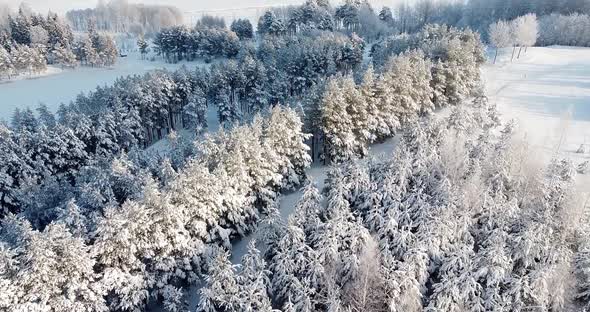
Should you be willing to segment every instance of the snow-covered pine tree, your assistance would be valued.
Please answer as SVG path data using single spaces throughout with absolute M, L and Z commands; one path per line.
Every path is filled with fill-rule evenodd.
M 95 234 L 96 240 L 93 245 L 93 251 L 96 255 L 96 260 L 98 265 L 104 266 L 103 283 L 110 299 L 109 304 L 110 309 L 133 310 L 143 308 L 148 298 L 148 286 L 151 282 L 146 271 L 146 267 L 141 258 L 141 253 L 145 251 L 146 247 L 152 244 L 146 234 L 148 229 L 152 224 L 150 217 L 150 211 L 137 202 L 127 202 L 119 208 L 109 207 L 105 209 L 104 218 L 98 220 Z
M 206 279 L 206 286 L 200 290 L 200 302 L 197 311 L 206 312 L 233 311 L 240 311 L 241 304 L 240 295 L 240 289 L 236 272 L 236 267 L 230 263 L 228 253 L 221 251 L 215 251 L 210 263 L 208 273 Z
M 79 54 L 78 56 L 82 62 L 83 63 L 89 66 L 99 66 L 100 63 L 99 56 L 96 50 L 93 45 L 92 41 L 90 37 L 86 37 L 82 42 L 80 47 L 79 48 Z
M 11 296 L 10 292 L 0 297 L 8 310 L 42 310 L 51 309 L 55 311 L 70 311 L 79 309 L 89 311 L 107 311 L 103 288 L 98 276 L 94 271 L 95 259 L 92 255 L 89 246 L 85 245 L 82 238 L 73 237 L 62 224 L 50 224 L 41 232 L 32 229 L 26 221 L 15 219 L 3 220 L 5 226 L 1 237 L 3 241 L 13 242 L 15 248 L 7 251 L 13 253 L 6 266 L 0 266 L 0 280 L 11 277 L 11 271 L 18 267 L 18 278 L 12 275 L 13 281 L 7 290 L 17 290 L 16 296 L 12 295 L 12 300 L 6 300 L 3 296 Z
M 92 44 L 96 50 L 100 61 L 101 66 L 108 67 L 112 66 L 116 63 L 119 53 L 117 49 L 116 44 L 112 38 L 106 35 L 99 35 L 97 42 Z
M 5 77 L 9 79 L 10 79 L 13 73 L 14 69 L 12 58 L 10 54 L 5 48 L 0 46 L 0 77 Z
M 311 158 L 309 154 L 309 148 L 305 143 L 311 135 L 304 133 L 303 124 L 300 117 L 293 109 L 286 107 L 281 107 L 277 105 L 272 109 L 266 125 L 263 130 L 263 139 L 265 144 L 268 144 L 269 148 L 277 153 L 280 171 L 284 178 L 283 179 L 282 188 L 289 188 L 301 184 L 305 174 L 304 170 L 311 164 Z
M 281 35 L 287 30 L 282 20 L 278 19 L 275 14 L 271 11 L 266 11 L 264 15 L 259 18 L 257 30 L 260 35 Z
M 384 69 L 384 73 L 382 78 L 388 87 L 385 91 L 384 96 L 378 99 L 384 101 L 385 110 L 390 114 L 393 114 L 403 125 L 416 118 L 421 112 L 428 112 L 432 110 L 432 96 L 433 92 L 430 83 L 432 78 L 430 69 L 431 65 L 422 52 L 418 51 L 411 51 L 390 59 Z M 393 117 L 388 116 L 390 120 Z
M 38 119 L 39 123 L 50 129 L 56 126 L 57 124 L 57 120 L 56 122 L 55 116 L 49 109 L 46 104 L 42 103 L 37 107 Z
M 62 66 L 63 67 L 75 67 L 76 65 L 76 55 L 67 47 L 62 46 L 58 44 L 53 48 L 52 54 L 54 58 L 54 63 Z
M 358 145 L 357 140 L 353 131 L 353 121 L 351 116 L 348 111 L 348 104 L 345 99 L 341 84 L 341 78 L 336 78 L 329 81 L 323 96 L 322 105 L 322 127 L 326 140 L 327 155 L 330 159 L 338 162 L 354 158 L 358 149 Z
M 270 282 L 269 277 L 270 272 L 266 268 L 266 264 L 264 260 L 261 256 L 260 251 L 256 249 L 256 241 L 252 240 L 248 245 L 248 251 L 242 258 L 242 266 L 237 277 L 240 297 L 240 311 L 253 311 L 270 312 L 274 311 L 272 308 L 271 299 L 268 294 L 268 287 Z
M 266 68 L 264 66 L 259 60 L 255 59 L 249 55 L 247 55 L 240 61 L 240 69 L 244 76 L 244 86 L 241 91 L 243 93 L 241 97 L 247 106 L 247 109 L 241 108 L 249 115 L 264 111 L 268 106 L 269 95 L 267 90 L 268 84 L 268 80 Z
M 143 36 L 142 36 L 138 38 L 137 42 L 137 46 L 140 52 L 142 59 L 145 59 L 146 56 L 149 51 L 149 45 L 148 43 Z
M 254 35 L 254 31 L 252 25 L 248 19 L 237 19 L 232 22 L 230 29 L 237 34 L 238 37 L 242 40 L 248 39 L 252 39 Z
M 185 105 L 183 109 L 184 123 L 187 126 L 197 133 L 201 133 L 203 131 L 207 128 L 207 119 L 206 117 L 208 108 L 207 107 L 207 102 L 205 93 L 203 92 L 201 88 L 197 87 L 189 96 L 187 100 L 187 105 Z

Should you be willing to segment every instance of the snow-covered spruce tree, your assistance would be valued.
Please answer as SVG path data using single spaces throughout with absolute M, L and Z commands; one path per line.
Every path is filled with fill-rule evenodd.
M 237 277 L 239 290 L 241 311 L 258 311 L 269 312 L 273 311 L 271 303 L 271 299 L 268 294 L 268 288 L 270 283 L 269 276 L 270 272 L 266 268 L 267 265 L 256 246 L 256 241 L 252 240 L 248 245 L 248 251 L 242 258 L 242 263 L 241 268 Z
M 318 234 L 317 232 L 321 223 L 320 214 L 323 210 L 322 204 L 323 198 L 313 181 L 310 181 L 307 185 L 303 187 L 301 191 L 303 192 L 301 199 L 297 204 L 295 211 L 298 224 L 304 231 L 310 245 L 314 248 L 318 248 L 317 242 Z
M 240 311 L 241 304 L 240 289 L 238 282 L 236 266 L 232 265 L 229 259 L 229 253 L 217 249 L 214 253 L 209 265 L 209 271 L 206 278 L 207 285 L 200 290 L 200 302 L 197 311 L 208 312 L 233 311 Z
M 377 232 L 381 254 L 383 274 L 392 280 L 384 285 L 389 291 L 389 309 L 404 311 L 419 311 L 425 308 L 461 311 L 465 310 L 506 309 L 522 310 L 532 306 L 547 310 L 560 310 L 572 303 L 570 269 L 572 254 L 563 238 L 573 239 L 576 225 L 562 218 L 564 210 L 572 213 L 568 194 L 573 170 L 566 163 L 555 162 L 540 181 L 537 173 L 526 173 L 526 165 L 519 155 L 526 155 L 510 143 L 512 134 L 509 129 L 499 133 L 495 139 L 487 139 L 475 144 L 469 140 L 490 135 L 488 131 L 495 124 L 493 115 L 486 106 L 475 100 L 473 105 L 438 125 L 428 121 L 426 127 L 418 127 L 405 135 L 393 159 L 385 163 L 370 162 L 369 177 L 375 181 L 371 187 L 364 186 L 367 182 L 358 166 L 345 165 L 342 172 L 330 175 L 329 186 L 328 207 L 345 207 L 349 204 L 354 214 L 361 217 L 365 226 Z M 446 150 L 450 142 L 466 145 L 464 149 Z M 357 193 L 369 194 L 376 186 L 381 197 L 353 195 Z M 490 186 L 479 190 L 471 190 L 473 184 Z M 555 286 L 553 292 L 548 292 L 548 283 Z M 572 224 L 573 229 L 564 228 L 563 224 Z M 486 197 L 477 200 L 471 197 L 482 195 Z M 548 195 L 535 195 L 538 190 Z M 451 155 L 458 159 L 469 158 L 458 162 Z M 457 141 L 447 141 L 456 136 Z M 460 139 L 468 134 L 468 140 Z M 495 186 L 500 180 L 502 187 Z M 461 123 L 457 118 L 466 118 Z

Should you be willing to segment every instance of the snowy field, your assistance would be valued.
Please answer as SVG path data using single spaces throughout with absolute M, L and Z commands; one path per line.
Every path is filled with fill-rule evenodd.
M 487 93 L 491 101 L 495 101 L 504 120 L 515 119 L 518 124 L 520 133 L 531 147 L 530 157 L 537 161 L 546 162 L 556 155 L 571 159 L 575 165 L 590 160 L 590 152 L 576 153 L 583 143 L 590 149 L 590 48 L 565 47 L 556 46 L 543 48 L 529 48 L 527 53 L 510 63 L 511 49 L 503 50 L 497 65 L 488 64 L 483 69 Z M 587 192 L 590 185 L 590 178 L 588 174 L 579 177 L 580 185 L 586 187 L 583 191 Z
M 56 111 L 60 103 L 68 103 L 81 93 L 93 90 L 98 86 L 112 84 L 118 77 L 137 74 L 143 74 L 150 71 L 165 68 L 171 70 L 180 68 L 183 64 L 190 68 L 201 64 L 197 62 L 172 64 L 167 64 L 158 58 L 157 61 L 141 60 L 140 55 L 135 52 L 124 58 L 119 58 L 117 64 L 112 68 L 102 68 L 80 67 L 69 70 L 55 70 L 51 66 L 48 72 L 34 78 L 22 79 L 0 83 L 0 119 L 9 120 L 15 108 L 36 108 L 39 103 L 44 103 L 52 110 Z

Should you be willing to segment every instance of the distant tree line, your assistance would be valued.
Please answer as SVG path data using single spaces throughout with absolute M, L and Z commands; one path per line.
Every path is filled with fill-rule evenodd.
M 518 17 L 511 21 L 507 21 L 501 20 L 490 25 L 488 33 L 489 41 L 492 46 L 496 47 L 496 56 L 499 49 L 513 46 L 512 57 L 520 57 L 523 47 L 526 53 L 527 48 L 536 45 L 546 46 L 551 45 L 586 46 L 590 46 L 590 32 L 587 26 L 590 25 L 590 16 L 583 14 L 574 13 L 570 15 L 551 14 L 543 16 L 539 19 L 533 13 Z M 517 55 L 516 52 L 516 47 L 520 47 Z
M 183 60 L 187 60 L 191 61 L 197 58 L 204 58 L 211 59 L 217 57 L 224 57 L 231 58 L 236 56 L 240 49 L 240 38 L 232 31 L 218 27 L 212 27 L 196 26 L 191 29 L 185 26 L 179 26 L 161 30 L 163 31 L 157 33 L 154 40 L 154 44 L 156 52 L 163 56 L 168 62 L 177 62 Z
M 411 4 L 404 2 L 395 7 L 383 7 L 380 11 L 373 8 L 367 0 L 347 0 L 341 5 L 334 7 L 327 1 L 308 0 L 302 5 L 270 10 L 259 19 L 257 31 L 261 34 L 292 34 L 313 29 L 350 32 L 354 32 L 369 42 L 394 34 L 413 33 L 420 31 L 427 24 L 444 24 L 460 28 L 469 28 L 480 33 L 485 40 L 489 39 L 488 35 L 489 25 L 501 20 L 513 20 L 531 13 L 541 17 L 548 16 L 541 23 L 552 23 L 547 28 L 541 27 L 540 36 L 559 34 L 558 29 L 566 31 L 572 29 L 567 41 L 578 44 L 583 34 L 574 35 L 575 30 L 584 33 L 585 15 L 590 14 L 590 5 L 583 1 L 571 0 L 556 1 L 548 0 L 497 1 L 479 0 L 470 0 L 465 2 L 449 1 L 422 0 Z M 571 15 L 570 22 L 566 22 L 566 15 Z M 578 23 L 576 28 L 572 23 L 574 19 Z M 560 14 L 565 16 L 558 18 Z
M 553 14 L 544 16 L 539 19 L 539 35 L 538 44 L 543 46 L 554 45 L 581 46 L 586 47 L 590 47 L 590 15 L 574 13 L 573 14 L 567 15 Z
M 379 12 L 375 11 L 367 1 L 347 0 L 341 6 L 333 7 L 326 1 L 308 0 L 303 5 L 269 10 L 262 15 L 258 22 L 256 32 L 260 37 L 282 37 L 308 33 L 316 31 L 343 32 L 349 35 L 356 34 L 366 41 L 385 40 L 392 35 L 417 32 L 428 24 L 444 24 L 459 28 L 470 28 L 480 32 L 486 40 L 490 41 L 489 24 L 504 20 L 513 20 L 517 23 L 524 22 L 520 27 L 511 27 L 511 32 L 522 31 L 517 39 L 527 43 L 514 42 L 513 47 L 525 47 L 533 45 L 537 40 L 522 38 L 530 33 L 530 22 L 518 17 L 526 17 L 555 12 L 585 12 L 589 9 L 577 3 L 565 1 L 563 7 L 557 8 L 548 3 L 536 3 L 536 0 L 527 0 L 514 4 L 497 2 L 492 3 L 486 2 L 485 8 L 479 0 L 473 0 L 463 4 L 453 2 L 425 0 L 410 6 L 403 4 L 395 9 L 385 7 Z M 158 33 L 155 40 L 156 50 L 171 62 L 198 58 L 235 57 L 239 49 L 239 39 L 252 39 L 255 33 L 249 20 L 234 20 L 229 31 L 222 19 L 206 16 L 192 29 L 182 26 L 166 29 Z M 559 42 L 548 38 L 555 37 L 556 29 L 562 29 L 566 32 L 573 27 L 563 18 L 543 18 L 539 32 L 540 36 L 546 38 L 538 42 Z M 583 45 L 584 31 L 582 26 L 579 32 L 574 27 L 571 34 L 561 41 Z M 585 15 L 572 15 L 570 19 L 576 19 L 579 25 L 585 25 Z M 485 13 L 485 18 L 480 18 L 483 9 L 489 9 L 490 14 Z
M 71 10 L 66 13 L 66 18 L 72 26 L 75 31 L 88 31 L 88 25 L 94 23 L 98 31 L 125 33 L 129 33 L 137 35 L 150 34 L 160 31 L 163 28 L 179 25 L 183 23 L 183 13 L 178 9 L 172 6 L 158 5 L 150 5 L 130 3 L 124 0 L 110 0 L 107 4 L 103 1 L 98 3 L 97 7 L 93 9 L 75 10 Z
M 302 5 L 270 10 L 260 17 L 257 27 L 257 32 L 261 35 L 279 35 L 290 34 L 290 35 L 317 30 L 330 31 L 338 31 L 350 34 L 355 33 L 367 40 L 372 40 L 384 35 L 390 34 L 392 30 L 385 22 L 380 19 L 377 13 L 369 3 L 368 1 L 348 0 L 341 5 L 335 8 L 328 1 L 320 0 L 308 0 Z

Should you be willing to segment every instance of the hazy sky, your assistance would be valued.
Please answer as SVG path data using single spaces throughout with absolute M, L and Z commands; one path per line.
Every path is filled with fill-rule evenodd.
M 288 4 L 301 4 L 306 0 L 128 0 L 132 3 L 136 2 L 150 4 L 162 4 L 173 5 L 179 8 L 183 11 L 193 11 L 243 8 L 257 6 L 285 5 Z M 34 11 L 45 12 L 49 10 L 60 13 L 64 13 L 70 9 L 74 9 L 94 7 L 98 0 L 8 0 L 0 0 L 0 4 L 7 3 L 13 7 L 17 7 L 21 2 L 25 2 L 31 6 Z M 384 5 L 392 5 L 404 0 L 368 0 L 376 7 L 380 7 Z M 332 0 L 333 4 L 339 0 Z

